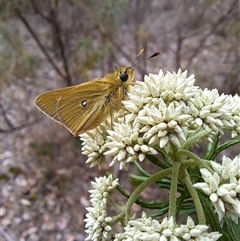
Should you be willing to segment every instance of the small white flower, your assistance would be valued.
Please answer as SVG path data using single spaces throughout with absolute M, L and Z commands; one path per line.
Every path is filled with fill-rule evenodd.
M 232 160 L 224 155 L 222 159 L 222 164 L 217 163 L 212 161 L 211 162 L 212 167 L 215 172 L 212 175 L 207 169 L 199 169 L 205 182 L 203 183 L 198 183 L 194 184 L 194 187 L 201 189 L 205 194 L 209 195 L 209 198 L 213 204 L 215 208 L 215 210 L 218 214 L 220 221 L 226 215 L 231 217 L 237 224 L 240 216 L 240 157 L 237 156 Z

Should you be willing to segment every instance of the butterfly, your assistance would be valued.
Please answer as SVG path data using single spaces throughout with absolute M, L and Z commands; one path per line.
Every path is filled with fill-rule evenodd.
M 44 114 L 62 125 L 76 137 L 85 132 L 95 128 L 103 122 L 108 116 L 112 116 L 113 112 L 119 111 L 121 108 L 121 103 L 127 96 L 129 86 L 133 84 L 134 72 L 133 68 L 136 64 L 129 67 L 120 67 L 109 73 L 101 78 L 97 78 L 88 82 L 72 86 L 45 92 L 36 97 L 34 103 Z M 157 52 L 145 60 L 158 56 L 161 53 Z

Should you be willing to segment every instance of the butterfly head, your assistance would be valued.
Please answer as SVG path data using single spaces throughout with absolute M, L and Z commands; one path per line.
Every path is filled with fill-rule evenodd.
M 134 77 L 134 69 L 130 67 L 120 67 L 115 70 L 116 75 L 117 73 L 117 78 L 124 84 L 128 84 L 132 82 Z

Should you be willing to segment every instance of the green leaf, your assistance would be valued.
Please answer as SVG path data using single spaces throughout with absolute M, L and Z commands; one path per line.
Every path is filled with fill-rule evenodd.
M 172 167 L 172 161 L 169 157 L 169 156 L 165 154 L 162 152 L 161 151 L 161 155 L 163 159 L 166 164 L 165 167 L 166 165 L 165 169 L 166 168 Z
M 216 153 L 214 157 L 215 160 L 216 155 L 222 151 L 230 147 L 239 143 L 240 143 L 240 139 L 236 139 L 238 140 L 232 140 L 228 141 L 221 145 L 216 149 Z
M 213 141 L 213 143 L 211 143 L 211 145 L 208 151 L 204 157 L 205 160 L 214 160 L 219 153 L 224 150 L 230 147 L 239 143 L 240 143 L 240 141 L 239 139 L 235 140 L 232 140 L 228 141 L 221 145 L 217 147 L 218 142 L 219 140 L 219 136 L 221 135 L 217 134 L 219 135 L 216 135 Z
M 213 231 L 217 231 L 221 233 L 221 228 L 220 224 L 218 220 L 218 216 L 214 211 L 214 209 L 211 203 L 206 195 L 201 192 L 202 191 L 197 190 L 199 197 L 203 206 L 204 211 L 207 222 L 208 223 L 209 223 Z
M 160 210 L 159 210 L 156 212 L 150 214 L 147 216 L 154 217 L 158 217 L 163 215 L 167 213 L 168 211 L 168 206 L 164 208 L 163 208 Z
M 224 220 L 225 221 L 222 230 L 223 235 L 222 238 L 219 240 L 224 241 L 233 241 L 240 240 L 240 226 L 235 223 L 231 218 L 225 217 Z M 240 222 L 240 219 L 237 221 Z
M 201 182 L 203 179 L 201 175 L 200 170 L 198 166 L 194 166 L 196 167 L 189 167 L 188 170 L 189 174 L 191 177 L 192 182 L 194 183 Z
M 135 203 L 139 205 L 140 207 L 144 208 L 153 209 L 157 209 L 162 211 L 158 211 L 162 214 L 161 215 L 165 214 L 168 210 L 169 205 L 169 201 L 145 201 L 141 199 L 137 199 Z
M 167 178 L 164 178 L 160 180 L 157 181 L 156 183 L 157 183 L 159 188 L 162 188 L 170 190 L 171 183 L 171 179 L 166 177 Z M 182 183 L 180 182 L 178 182 L 178 184 L 177 191 L 181 193 L 181 194 L 185 192 L 185 189 Z
M 187 193 L 186 192 L 184 193 L 178 198 L 177 197 L 176 204 L 176 216 L 179 214 L 182 208 L 183 203 L 187 196 Z
M 136 161 L 134 163 L 138 170 L 143 176 L 148 177 L 152 175 L 150 174 L 143 169 L 140 164 Z
M 215 135 L 215 139 L 214 137 L 212 144 L 211 141 L 208 146 L 209 150 L 208 148 L 208 151 L 204 157 L 205 160 L 214 160 L 215 155 L 217 147 L 219 140 L 219 138 L 220 134 Z
M 165 179 L 162 179 L 158 181 L 157 182 L 159 188 L 166 189 L 170 190 L 171 182 L 171 180 L 167 178 L 163 178 Z
M 168 168 L 164 163 L 159 160 L 156 156 L 152 155 L 146 155 L 146 158 L 152 163 L 157 166 L 161 167 L 163 169 Z
M 148 177 L 140 176 L 141 175 L 136 175 L 132 174 L 128 179 L 128 182 L 134 186 L 138 186 L 147 179 L 148 179 Z

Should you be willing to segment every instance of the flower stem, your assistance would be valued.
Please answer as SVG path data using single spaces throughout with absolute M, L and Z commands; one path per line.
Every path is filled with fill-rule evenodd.
M 181 164 L 181 162 L 173 162 L 173 164 L 171 180 L 170 194 L 169 199 L 169 210 L 168 217 L 170 218 L 172 215 L 175 220 L 176 214 L 176 199 L 177 189 L 178 179 L 179 171 Z
M 129 198 L 122 212 L 114 219 L 114 223 L 115 223 L 119 220 L 121 220 L 125 215 L 125 221 L 128 222 L 130 214 L 130 209 L 131 211 L 132 206 L 135 202 L 144 189 L 153 183 L 154 183 L 160 179 L 171 174 L 172 170 L 172 168 L 166 168 L 168 169 L 161 170 L 158 172 L 149 177 L 149 178 L 141 183 L 133 192 Z
M 181 149 L 177 152 L 180 154 L 182 154 L 193 159 L 193 163 L 191 164 L 195 165 L 194 164 L 198 166 L 200 168 L 205 168 L 210 171 L 211 171 L 213 170 L 209 167 L 210 166 L 206 164 L 210 163 L 209 164 L 211 163 L 208 161 L 207 162 L 195 154 L 189 151 L 184 149 Z M 187 159 L 185 162 L 182 163 L 184 163 L 188 161 Z
M 182 181 L 186 184 L 186 188 L 187 187 L 190 194 L 193 200 L 196 210 L 199 223 L 205 225 L 206 223 L 205 217 L 204 215 L 204 211 L 199 197 L 196 190 L 193 186 L 192 181 L 191 183 L 190 177 L 186 169 L 184 172 L 184 176 L 182 177 Z
M 187 140 L 183 145 L 182 148 L 185 149 L 189 149 L 189 147 L 193 144 L 198 142 L 198 140 L 199 140 L 208 134 L 209 134 L 209 132 L 205 130 L 200 130 L 202 131 L 199 131 L 195 134 L 193 135 L 189 138 Z

